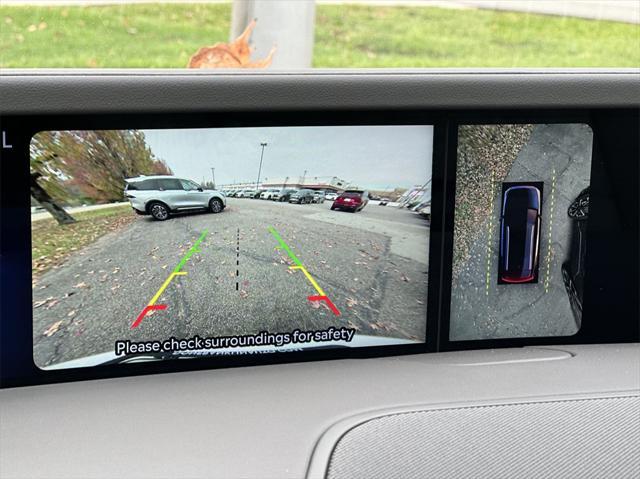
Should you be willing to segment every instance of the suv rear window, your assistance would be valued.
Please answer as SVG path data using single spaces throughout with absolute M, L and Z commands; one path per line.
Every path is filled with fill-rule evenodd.
M 364 191 L 360 190 L 347 190 L 342 193 L 342 196 L 354 197 L 355 196 L 364 196 Z
M 126 190 L 139 190 L 143 191 L 156 190 L 158 189 L 157 180 L 151 179 L 146 180 L 127 183 Z

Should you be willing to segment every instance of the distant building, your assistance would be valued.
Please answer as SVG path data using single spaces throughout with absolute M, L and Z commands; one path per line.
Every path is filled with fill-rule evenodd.
M 267 189 L 298 188 L 303 188 L 338 192 L 346 189 L 349 184 L 346 180 L 341 179 L 335 176 L 288 176 L 286 177 L 266 178 L 258 184 L 258 188 Z M 256 189 L 256 181 L 253 182 L 244 182 L 229 184 L 217 185 L 219 189 L 228 190 Z
M 413 187 L 408 189 L 398 200 L 399 203 L 410 204 L 426 203 L 430 203 L 431 199 L 431 194 L 430 181 L 423 185 L 417 185 Z

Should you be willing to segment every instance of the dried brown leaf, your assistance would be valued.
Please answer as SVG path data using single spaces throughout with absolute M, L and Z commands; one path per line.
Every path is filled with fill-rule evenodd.
M 63 320 L 62 322 L 61 320 L 56 322 L 51 325 L 44 331 L 43 335 L 49 337 L 56 333 L 59 329 L 62 324 Z

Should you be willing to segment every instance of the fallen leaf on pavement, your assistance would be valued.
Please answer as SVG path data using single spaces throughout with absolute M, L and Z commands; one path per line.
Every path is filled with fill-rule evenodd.
M 59 301 L 60 300 L 54 299 L 50 301 L 45 308 L 46 309 L 48 310 L 49 309 L 56 305 Z
M 88 286 L 85 282 L 81 282 L 73 286 L 76 288 L 88 288 Z
M 49 337 L 56 333 L 59 329 L 62 324 L 62 321 L 58 321 L 54 323 L 42 334 L 44 335 L 48 337 Z

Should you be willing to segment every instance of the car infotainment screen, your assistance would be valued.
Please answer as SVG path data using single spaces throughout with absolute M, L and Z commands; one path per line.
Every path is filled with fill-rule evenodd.
M 581 327 L 586 264 L 593 135 L 590 126 L 583 124 L 502 124 L 498 125 L 461 125 L 458 130 L 454 235 L 452 273 L 450 340 L 456 341 L 500 338 L 566 336 L 576 334 Z
M 233 128 L 41 131 L 30 141 L 33 316 L 33 359 L 40 369 L 60 369 L 156 360 L 341 348 L 422 344 L 426 339 L 426 322 L 433 127 L 424 125 L 328 126 Z

